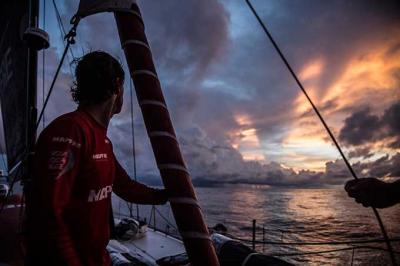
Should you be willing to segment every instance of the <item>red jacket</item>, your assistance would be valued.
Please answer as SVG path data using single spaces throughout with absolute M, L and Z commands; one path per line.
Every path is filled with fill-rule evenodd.
M 88 114 L 83 111 L 78 110 L 64 115 L 55 120 L 43 131 L 38 139 L 34 161 L 34 170 L 33 181 L 28 206 L 28 220 L 27 227 L 28 237 L 27 264 L 34 265 L 110 265 L 110 259 L 106 249 L 110 234 L 109 219 L 111 208 L 111 193 L 113 192 L 127 201 L 142 204 L 162 204 L 166 202 L 165 191 L 151 188 L 131 180 L 125 171 L 115 159 L 111 142 L 106 135 L 106 129 L 99 124 Z

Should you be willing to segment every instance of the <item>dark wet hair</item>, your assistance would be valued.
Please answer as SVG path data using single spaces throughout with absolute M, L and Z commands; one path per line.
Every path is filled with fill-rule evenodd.
M 118 60 L 107 53 L 102 51 L 93 51 L 74 61 L 76 62 L 75 76 L 75 80 L 74 84 L 71 88 L 72 99 L 79 105 L 89 105 L 98 104 L 103 102 L 110 98 L 113 94 L 117 93 L 118 86 L 120 81 L 123 85 L 125 75 L 122 67 Z

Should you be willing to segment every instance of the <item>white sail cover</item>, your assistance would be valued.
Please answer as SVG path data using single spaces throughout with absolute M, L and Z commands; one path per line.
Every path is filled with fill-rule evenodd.
M 81 0 L 80 2 L 78 11 L 76 15 L 77 17 L 81 18 L 98 13 L 105 12 L 124 11 L 128 11 L 132 5 L 132 4 L 136 4 L 137 0 Z

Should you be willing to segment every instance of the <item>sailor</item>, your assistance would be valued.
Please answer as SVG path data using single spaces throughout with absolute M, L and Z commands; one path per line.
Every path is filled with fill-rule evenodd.
M 351 180 L 346 183 L 345 188 L 346 191 L 350 197 L 354 198 L 357 203 L 361 203 L 365 207 L 385 208 L 390 207 L 400 202 L 400 180 L 390 183 L 385 182 L 379 180 L 375 178 L 361 178 L 357 180 Z
M 123 94 L 124 72 L 119 62 L 107 53 L 100 51 L 95 51 L 85 55 L 78 61 L 75 73 L 76 80 L 71 90 L 73 99 L 78 105 L 77 110 L 58 117 L 43 130 L 38 140 L 34 159 L 32 185 L 28 194 L 27 223 L 27 248 L 26 265 L 94 265 L 98 266 L 111 264 L 106 248 L 110 235 L 111 192 L 131 203 L 160 205 L 167 202 L 167 190 L 151 188 L 132 180 L 116 159 L 111 141 L 107 136 L 107 131 L 111 118 L 120 112 L 123 104 Z

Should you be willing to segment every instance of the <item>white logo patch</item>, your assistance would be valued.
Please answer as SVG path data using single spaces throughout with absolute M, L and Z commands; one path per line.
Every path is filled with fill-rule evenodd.
M 92 157 L 94 160 L 107 160 L 108 157 L 106 153 L 100 153 L 98 154 L 93 154 Z
M 106 198 L 111 194 L 112 190 L 112 186 L 110 185 L 107 186 L 102 188 L 96 191 L 97 190 L 90 190 L 88 198 L 88 202 L 96 202 L 102 200 Z
M 58 136 L 52 138 L 53 143 L 54 142 L 67 143 L 75 147 L 80 148 L 81 146 L 81 144 L 75 141 L 70 138 L 62 137 L 56 137 Z

